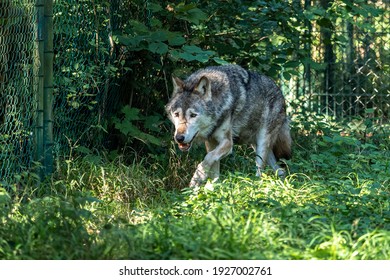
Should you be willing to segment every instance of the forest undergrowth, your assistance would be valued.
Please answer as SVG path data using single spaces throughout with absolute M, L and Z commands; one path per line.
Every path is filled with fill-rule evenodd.
M 58 171 L 44 182 L 39 182 L 38 177 L 32 173 L 19 174 L 15 185 L 0 188 L 0 259 L 366 259 L 390 259 L 390 128 L 360 119 L 341 124 L 322 116 L 306 118 L 294 118 L 293 123 L 294 154 L 292 159 L 286 162 L 288 177 L 279 180 L 269 168 L 260 181 L 255 175 L 253 152 L 247 147 L 235 147 L 235 153 L 222 161 L 220 180 L 210 189 L 203 188 L 196 194 L 186 187 L 196 166 L 204 153 L 202 147 L 183 155 L 171 143 L 164 154 L 140 155 L 133 151 L 131 156 L 116 152 L 86 153 L 75 153 L 58 163 Z

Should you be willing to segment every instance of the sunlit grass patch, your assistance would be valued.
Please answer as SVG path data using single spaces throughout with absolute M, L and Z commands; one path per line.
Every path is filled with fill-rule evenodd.
M 390 259 L 390 228 L 389 147 L 374 138 L 364 144 L 359 138 L 341 139 L 329 130 L 323 129 L 324 134 L 307 136 L 299 134 L 294 145 L 294 158 L 286 163 L 289 174 L 283 179 L 278 178 L 271 169 L 266 169 L 261 179 L 255 176 L 254 159 L 251 150 L 244 147 L 237 148 L 233 155 L 223 160 L 220 179 L 210 188 L 201 187 L 197 193 L 186 187 L 197 164 L 202 159 L 202 154 L 182 154 L 171 147 L 166 155 L 141 157 L 136 153 L 132 159 L 121 156 L 100 155 L 75 157 L 62 162 L 54 176 L 43 182 L 28 174 L 21 174 L 16 186 L 0 187 L 0 258 L 5 259 Z M 310 141 L 302 146 L 303 141 Z

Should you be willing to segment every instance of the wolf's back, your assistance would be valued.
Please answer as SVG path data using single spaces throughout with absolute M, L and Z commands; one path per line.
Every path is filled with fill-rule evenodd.
M 185 83 L 190 92 L 203 76 L 207 77 L 211 84 L 211 88 L 213 100 L 205 105 L 206 114 L 212 115 L 217 127 L 227 116 L 231 116 L 232 122 L 233 137 L 240 143 L 256 144 L 256 138 L 261 128 L 265 126 L 269 128 L 275 127 L 280 127 L 280 129 L 269 129 L 271 133 L 273 151 L 277 159 L 283 158 L 288 159 L 291 157 L 291 140 L 289 126 L 289 122 L 286 115 L 285 100 L 279 88 L 271 78 L 260 74 L 254 71 L 248 71 L 237 65 L 214 66 L 199 70 L 188 77 Z

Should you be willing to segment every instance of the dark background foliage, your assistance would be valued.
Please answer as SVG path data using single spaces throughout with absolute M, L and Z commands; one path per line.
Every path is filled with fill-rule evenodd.
M 250 1 L 226 0 L 222 1 L 131 1 L 130 5 L 122 1 L 114 8 L 113 1 L 110 5 L 112 35 L 111 56 L 113 70 L 110 86 L 110 98 L 115 95 L 120 101 L 109 107 L 115 115 L 120 106 L 138 109 L 130 115 L 123 114 L 114 121 L 120 132 L 149 144 L 158 143 L 137 131 L 126 127 L 137 126 L 147 133 L 162 138 L 167 129 L 163 114 L 163 106 L 169 98 L 171 90 L 171 74 L 184 77 L 199 67 L 229 63 L 236 63 L 248 68 L 255 69 L 272 77 L 280 84 L 290 104 L 290 114 L 324 113 L 348 120 L 354 116 L 366 116 L 377 117 L 380 121 L 387 120 L 389 108 L 383 102 L 389 94 L 388 79 L 388 43 L 382 35 L 389 30 L 388 3 L 362 1 Z M 157 125 L 161 130 L 159 135 Z

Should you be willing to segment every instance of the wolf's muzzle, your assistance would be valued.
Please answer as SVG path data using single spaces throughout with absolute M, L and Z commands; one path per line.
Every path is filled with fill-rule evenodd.
M 177 134 L 175 135 L 175 139 L 178 144 L 178 146 L 180 150 L 185 152 L 189 150 L 191 147 L 193 141 L 197 135 L 199 133 L 196 133 L 194 137 L 189 141 L 184 141 L 186 140 L 184 135 L 182 134 Z
M 183 143 L 185 139 L 185 136 L 181 134 L 177 134 L 175 137 L 175 138 L 178 144 L 179 143 Z

